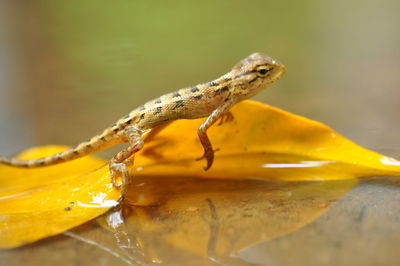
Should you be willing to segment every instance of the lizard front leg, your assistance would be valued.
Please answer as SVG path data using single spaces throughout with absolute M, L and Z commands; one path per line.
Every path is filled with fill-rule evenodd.
M 199 160 L 203 159 L 204 157 L 207 161 L 207 166 L 203 169 L 207 170 L 212 166 L 214 159 L 214 151 L 211 143 L 208 137 L 207 132 L 208 128 L 209 128 L 221 118 L 222 118 L 224 114 L 228 112 L 229 108 L 234 104 L 232 102 L 228 101 L 223 105 L 214 110 L 208 118 L 201 125 L 198 129 L 198 134 L 199 138 L 204 150 L 204 154 L 203 155 Z
M 110 170 L 111 174 L 111 181 L 114 187 L 118 188 L 125 187 L 129 183 L 129 179 L 130 173 L 128 169 L 128 165 L 133 165 L 134 159 L 134 154 L 140 150 L 141 150 L 144 144 L 142 137 L 143 131 L 134 126 L 129 126 L 124 129 L 121 134 L 121 137 L 126 138 L 130 145 L 129 147 L 122 151 L 117 154 L 111 161 L 109 165 Z M 120 176 L 121 182 L 117 181 Z

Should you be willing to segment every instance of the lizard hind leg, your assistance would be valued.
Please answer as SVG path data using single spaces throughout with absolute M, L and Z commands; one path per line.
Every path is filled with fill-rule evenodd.
M 125 128 L 121 134 L 121 137 L 126 138 L 130 146 L 124 150 L 118 153 L 111 161 L 109 165 L 111 176 L 111 181 L 114 187 L 123 189 L 129 184 L 130 176 L 129 166 L 132 166 L 134 162 L 134 154 L 140 150 L 141 150 L 144 144 L 142 137 L 143 131 L 134 126 L 130 126 Z

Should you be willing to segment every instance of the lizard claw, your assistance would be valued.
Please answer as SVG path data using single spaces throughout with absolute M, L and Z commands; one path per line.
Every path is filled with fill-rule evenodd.
M 213 150 L 211 149 L 209 150 L 205 150 L 205 151 L 202 157 L 196 159 L 196 161 L 203 160 L 201 159 L 206 159 L 207 163 L 206 167 L 204 167 L 205 172 L 206 171 L 212 166 L 214 159 L 214 153 L 220 150 L 221 149 L 217 149 Z

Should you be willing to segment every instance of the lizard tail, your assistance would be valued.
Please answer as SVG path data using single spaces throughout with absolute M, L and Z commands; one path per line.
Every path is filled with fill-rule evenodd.
M 3 164 L 15 167 L 28 168 L 47 166 L 53 165 L 78 158 L 83 156 L 87 154 L 88 152 L 79 151 L 74 148 L 70 148 L 62 152 L 49 156 L 41 158 L 29 160 L 21 160 L 17 158 L 12 158 L 0 157 L 0 164 Z
M 9 165 L 9 166 L 27 168 L 44 166 L 51 165 L 56 163 L 55 156 L 57 155 L 36 159 L 28 160 L 20 160 L 16 158 L 12 158 L 0 157 L 0 164 Z
M 116 144 L 115 141 L 105 141 L 97 140 L 95 143 L 92 139 L 78 145 L 74 147 L 69 148 L 59 153 L 49 156 L 41 158 L 29 160 L 21 160 L 17 158 L 7 158 L 0 155 L 0 164 L 7 165 L 15 167 L 30 168 L 48 166 L 57 164 L 76 159 L 84 156 L 107 148 L 111 146 Z M 102 136 L 101 134 L 100 136 L 95 136 L 100 139 Z

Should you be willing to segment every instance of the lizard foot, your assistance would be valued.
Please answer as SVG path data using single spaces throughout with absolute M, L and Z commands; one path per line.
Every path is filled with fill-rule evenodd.
M 211 150 L 213 149 L 207 149 L 201 157 L 196 159 L 196 161 L 203 160 L 201 159 L 206 159 L 207 163 L 206 167 L 204 167 L 204 170 L 207 171 L 212 165 L 214 160 L 214 156 L 215 152 L 219 151 L 220 149 L 216 148 L 218 149 Z
M 233 115 L 230 111 L 226 111 L 228 112 L 223 113 L 220 118 L 219 123 L 218 122 L 217 126 L 220 126 L 225 123 L 230 122 L 234 120 L 234 116 Z
M 111 182 L 115 188 L 119 189 L 122 187 L 126 187 L 126 186 L 129 182 L 130 173 L 126 164 L 125 163 L 121 163 L 111 162 L 109 166 L 111 174 Z

